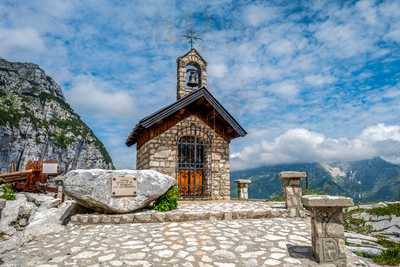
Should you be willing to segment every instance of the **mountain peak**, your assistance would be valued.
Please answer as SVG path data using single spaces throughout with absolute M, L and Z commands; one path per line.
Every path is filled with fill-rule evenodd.
M 10 62 L 0 57 L 0 93 L 12 93 L 20 95 L 36 96 L 40 96 L 41 93 L 46 93 L 64 101 L 64 96 L 61 87 L 36 64 L 30 63 Z
M 73 110 L 65 100 L 59 85 L 36 64 L 10 62 L 0 58 L 0 171 L 7 169 L 11 162 L 15 162 L 18 170 L 23 169 L 27 162 L 34 159 L 44 160 L 49 159 L 57 160 L 62 171 L 65 172 L 72 169 L 81 168 L 113 168 L 112 160 L 102 143 Z

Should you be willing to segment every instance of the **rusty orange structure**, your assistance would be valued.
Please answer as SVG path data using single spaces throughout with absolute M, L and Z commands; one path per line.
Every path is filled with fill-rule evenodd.
M 57 192 L 57 188 L 55 187 L 48 186 L 48 179 L 49 175 L 55 175 L 59 173 L 44 173 L 44 164 L 50 163 L 51 164 L 57 164 L 57 161 L 50 160 L 46 161 L 41 161 L 37 160 L 33 161 L 30 160 L 26 165 L 24 171 L 13 171 L 9 173 L 0 174 L 0 184 L 6 183 L 13 184 L 16 189 L 21 191 L 32 192 Z

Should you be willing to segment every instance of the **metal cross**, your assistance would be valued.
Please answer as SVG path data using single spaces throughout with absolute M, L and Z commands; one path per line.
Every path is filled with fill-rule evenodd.
M 187 38 L 190 44 L 192 50 L 193 46 L 194 41 L 201 40 L 202 40 L 202 39 L 198 37 L 196 33 L 192 30 L 191 30 L 186 34 L 182 36 L 186 38 L 186 40 Z

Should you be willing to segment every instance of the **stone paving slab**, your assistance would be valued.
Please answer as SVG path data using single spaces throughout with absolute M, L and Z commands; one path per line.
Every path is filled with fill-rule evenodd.
M 58 234 L 44 236 L 27 244 L 23 247 L 3 257 L 4 266 L 35 266 L 39 267 L 82 266 L 88 267 L 103 266 L 167 266 L 228 267 L 243 266 L 248 267 L 271 266 L 319 266 L 311 256 L 310 226 L 309 220 L 273 218 L 267 219 L 225 221 L 195 221 L 179 223 L 172 222 L 166 223 L 123 224 L 105 225 L 68 225 L 65 231 Z M 349 266 L 367 266 L 355 256 L 349 255 Z
M 180 202 L 177 209 L 169 212 L 158 212 L 153 210 L 149 210 L 128 214 L 116 214 L 112 215 L 108 214 L 77 214 L 71 217 L 71 223 L 76 224 L 107 224 L 111 223 L 115 224 L 134 223 L 167 222 L 178 222 L 204 220 L 222 220 L 245 219 L 274 218 L 278 217 L 283 218 L 287 217 L 287 211 L 285 208 L 284 203 L 276 202 L 254 201 L 198 201 L 196 202 Z

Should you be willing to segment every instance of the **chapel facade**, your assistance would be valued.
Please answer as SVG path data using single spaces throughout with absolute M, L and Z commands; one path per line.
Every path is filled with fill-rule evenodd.
M 177 179 L 179 191 L 182 198 L 221 199 L 230 199 L 230 177 L 229 146 L 232 139 L 246 135 L 246 131 L 241 126 L 215 98 L 207 88 L 207 81 L 206 62 L 195 48 L 193 48 L 183 56 L 177 58 L 177 101 L 140 120 L 129 135 L 126 142 L 127 146 L 137 145 L 136 169 L 152 169 L 171 176 Z

